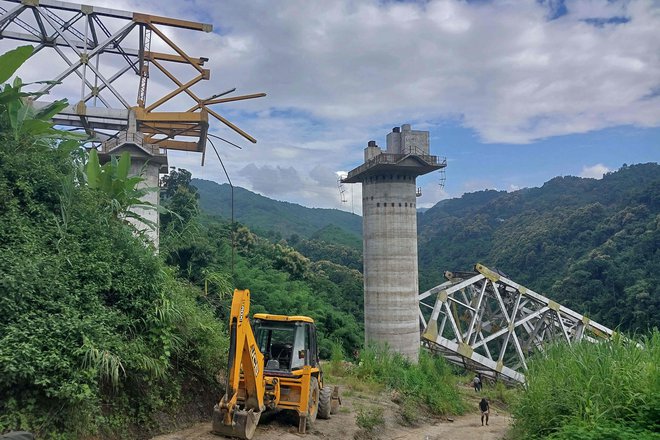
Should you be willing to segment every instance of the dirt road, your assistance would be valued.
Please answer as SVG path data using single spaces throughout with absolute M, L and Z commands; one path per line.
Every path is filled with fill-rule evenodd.
M 398 406 L 383 395 L 375 397 L 364 393 L 344 397 L 340 411 L 329 420 L 317 420 L 311 431 L 304 435 L 298 434 L 296 418 L 285 413 L 262 419 L 253 440 L 277 440 L 360 439 L 402 440 L 406 439 L 433 440 L 503 440 L 509 430 L 510 418 L 508 414 L 496 408 L 491 409 L 489 426 L 481 426 L 480 415 L 475 406 L 474 412 L 462 416 L 452 417 L 453 421 L 427 418 L 421 421 L 415 426 L 402 426 Z M 200 423 L 188 429 L 156 437 L 152 440 L 218 440 L 222 438 L 210 433 L 211 423 Z M 375 406 L 383 407 L 384 425 L 377 426 L 370 434 L 360 430 L 356 422 L 356 415 L 360 410 Z

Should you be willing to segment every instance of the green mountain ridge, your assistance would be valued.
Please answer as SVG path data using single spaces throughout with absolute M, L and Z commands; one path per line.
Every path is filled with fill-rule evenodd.
M 653 163 L 623 167 L 599 180 L 569 176 L 552 179 L 539 188 L 529 188 L 509 193 L 502 191 L 482 191 L 443 201 L 418 217 L 420 285 L 422 291 L 441 283 L 444 270 L 470 270 L 477 261 L 499 269 L 515 280 L 610 327 L 644 331 L 659 324 L 657 315 L 660 308 L 660 252 L 660 165 Z
M 459 198 L 444 200 L 424 212 L 418 212 L 419 264 L 420 292 L 441 283 L 444 270 L 469 270 L 478 262 L 497 268 L 515 280 L 610 327 L 644 331 L 660 324 L 657 317 L 660 310 L 660 235 L 660 166 L 656 163 L 629 165 L 598 179 L 569 176 L 553 178 L 540 187 L 523 189 L 513 192 L 488 190 L 465 194 Z M 329 219 L 332 210 L 311 209 L 284 202 L 277 202 L 242 189 L 236 189 L 236 218 L 258 231 L 276 231 L 292 246 L 315 261 L 327 260 L 361 269 L 360 241 L 356 233 L 361 227 L 361 217 L 335 210 L 336 217 Z M 224 200 L 226 213 L 230 205 L 228 199 L 229 187 L 193 179 L 193 185 L 202 184 L 200 204 L 205 211 L 213 204 L 217 213 Z M 211 188 L 224 195 L 208 201 Z
M 360 243 L 362 234 L 362 218 L 357 215 L 335 209 L 315 208 L 309 208 L 293 203 L 278 201 L 265 197 L 240 187 L 234 187 L 234 218 L 257 232 L 267 235 L 270 231 L 283 237 L 288 237 L 295 235 L 310 239 L 314 234 L 318 236 L 328 235 L 323 230 L 332 225 L 342 230 L 339 240 L 340 244 Z M 231 187 L 227 184 L 220 184 L 211 181 L 199 179 L 193 179 L 191 183 L 199 190 L 201 208 L 206 214 L 223 217 L 227 219 L 231 218 Z

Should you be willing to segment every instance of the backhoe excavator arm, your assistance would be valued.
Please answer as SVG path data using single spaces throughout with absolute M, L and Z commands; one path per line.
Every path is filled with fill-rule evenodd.
M 230 343 L 227 370 L 227 386 L 226 393 L 214 408 L 213 423 L 213 431 L 223 435 L 250 439 L 254 433 L 261 413 L 265 409 L 264 402 L 265 387 L 264 378 L 264 358 L 257 345 L 248 317 L 250 305 L 250 290 L 238 290 L 234 291 L 229 322 Z

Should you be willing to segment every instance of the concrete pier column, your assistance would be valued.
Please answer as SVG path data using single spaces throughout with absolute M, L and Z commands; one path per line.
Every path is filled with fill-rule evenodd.
M 400 127 L 395 127 L 387 137 L 387 150 L 382 150 L 371 140 L 365 150 L 365 163 L 349 172 L 343 183 L 362 183 L 363 205 L 363 232 L 365 344 L 386 344 L 394 351 L 400 353 L 414 362 L 418 361 L 420 345 L 420 331 L 418 313 L 418 264 L 416 210 L 416 177 L 445 167 L 447 162 L 429 154 L 429 132 L 413 130 L 407 123 Z
M 365 337 L 367 343 L 387 343 L 391 348 L 413 360 L 417 360 L 420 346 L 417 297 L 418 293 L 418 278 L 415 176 L 394 171 L 391 173 L 377 174 L 363 180 L 363 234 Z
M 106 162 L 110 160 L 112 156 L 118 156 L 127 150 L 131 155 L 131 169 L 129 174 L 134 176 L 141 175 L 145 180 L 139 184 L 139 188 L 159 188 L 159 172 L 167 172 L 167 159 L 166 150 L 162 150 L 156 145 L 144 143 L 143 134 L 136 132 L 120 132 L 115 138 L 102 144 L 99 154 L 101 161 Z M 146 209 L 136 207 L 131 210 L 156 226 L 154 228 L 140 221 L 133 219 L 128 219 L 138 231 L 143 231 L 150 238 L 157 252 L 159 247 L 159 215 L 156 210 Z M 160 201 L 160 195 L 158 189 L 144 196 L 143 201 L 157 205 Z

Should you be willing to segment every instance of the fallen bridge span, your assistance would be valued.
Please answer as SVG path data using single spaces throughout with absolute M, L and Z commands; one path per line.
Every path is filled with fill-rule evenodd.
M 479 373 L 483 376 L 512 383 L 524 383 L 527 360 L 532 353 L 542 351 L 546 344 L 560 340 L 572 343 L 583 340 L 594 342 L 611 338 L 616 332 L 568 308 L 509 279 L 503 275 L 478 263 L 473 273 L 445 273 L 446 282 L 419 294 L 419 316 L 422 328 L 422 346 L 445 357 L 448 361 Z

